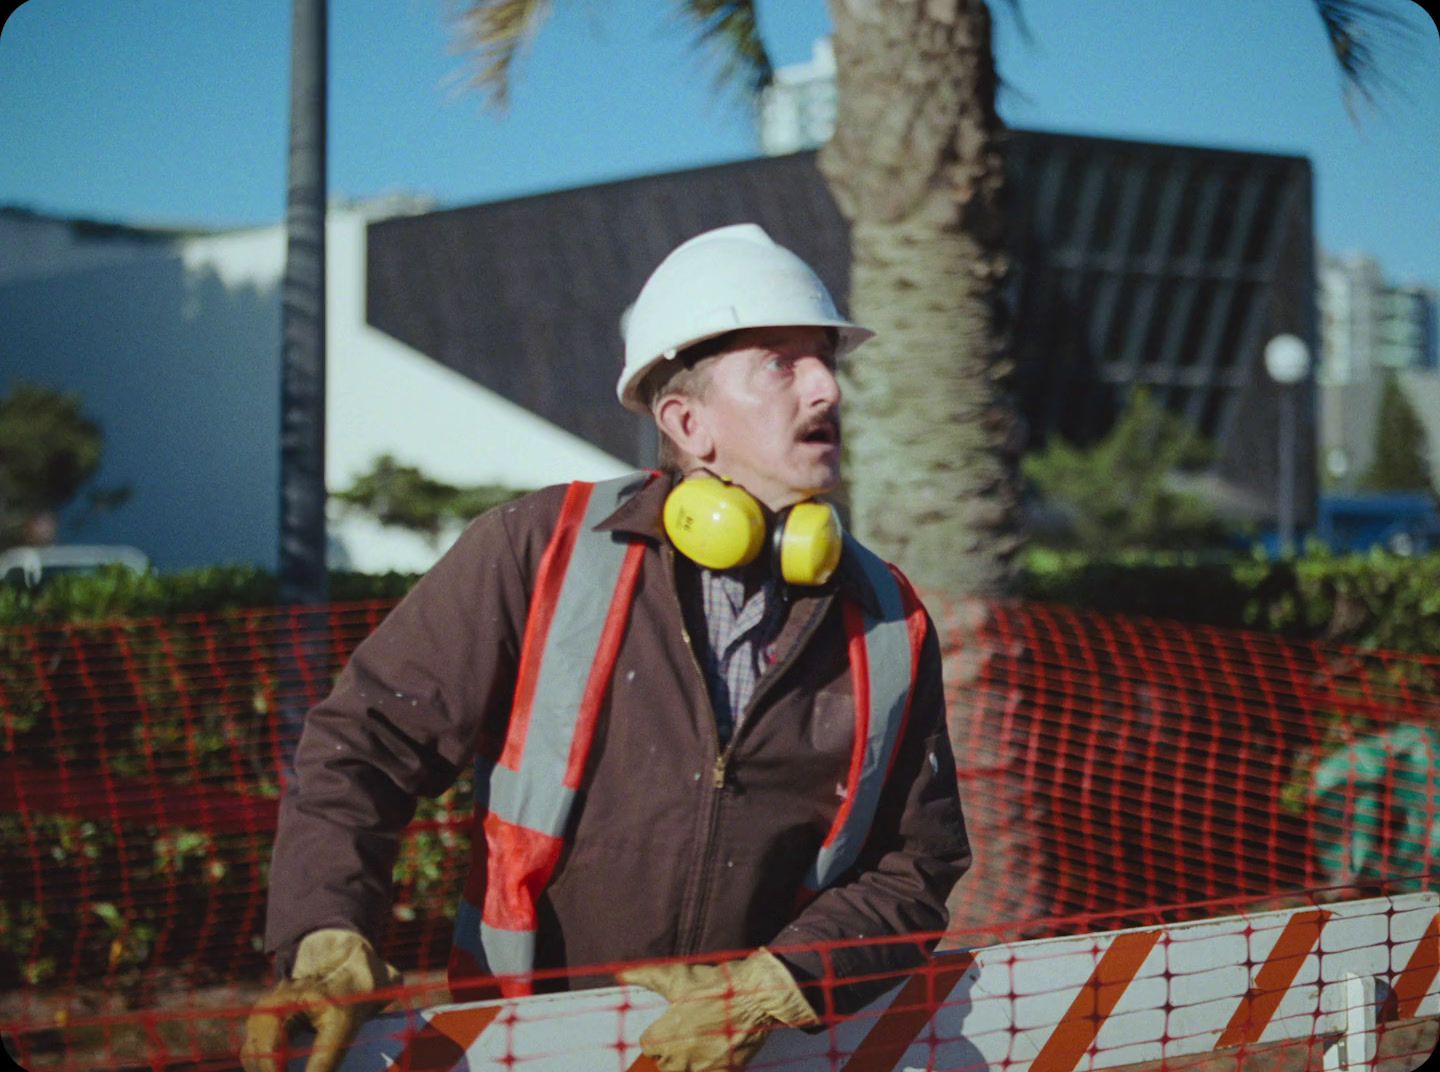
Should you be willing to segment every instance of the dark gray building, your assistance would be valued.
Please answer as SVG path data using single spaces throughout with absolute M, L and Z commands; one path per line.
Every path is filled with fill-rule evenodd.
M 1310 167 L 1304 158 L 1012 130 L 1007 136 L 1015 271 L 1011 282 L 1018 393 L 1033 448 L 1057 433 L 1084 444 L 1105 433 L 1132 385 L 1146 384 L 1166 406 L 1191 418 L 1219 447 L 1212 490 L 1235 514 L 1267 516 L 1276 495 L 1278 390 L 1263 370 L 1263 344 L 1279 333 L 1297 334 L 1317 352 Z M 643 465 L 653 458 L 653 430 L 613 404 L 613 382 L 621 360 L 620 316 L 654 265 L 679 242 L 708 228 L 752 220 L 814 265 L 843 306 L 848 290 L 848 232 L 816 168 L 815 152 L 802 152 L 376 222 L 369 227 L 368 320 L 377 328 L 617 456 Z M 1299 521 L 1309 521 L 1315 496 L 1314 380 L 1300 384 Z

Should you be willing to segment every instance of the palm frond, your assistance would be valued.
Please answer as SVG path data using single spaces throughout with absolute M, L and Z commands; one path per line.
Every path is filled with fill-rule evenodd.
M 1379 55 L 1379 46 L 1383 43 L 1414 43 L 1414 31 L 1392 7 L 1370 0 L 1314 0 L 1316 9 L 1324 27 L 1343 79 L 1346 104 L 1354 116 L 1354 96 L 1358 95 L 1373 107 L 1376 91 L 1397 86 Z
M 717 83 L 739 83 L 750 93 L 758 93 L 769 85 L 773 78 L 772 64 L 759 32 L 754 0 L 686 0 L 678 5 L 678 16 L 691 24 L 697 35 L 697 44 L 710 49 L 720 62 Z
M 520 52 L 531 41 L 550 11 L 550 0 L 465 0 L 452 18 L 460 50 L 473 54 L 473 71 L 467 81 L 467 85 L 484 93 L 492 107 L 502 111 L 508 106 L 511 72 Z
M 1021 4 L 1021 0 L 1000 0 L 1014 21 L 1019 38 L 1028 46 L 1033 46 L 1035 39 Z

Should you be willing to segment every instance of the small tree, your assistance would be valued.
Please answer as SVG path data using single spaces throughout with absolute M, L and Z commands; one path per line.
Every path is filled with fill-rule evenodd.
M 20 383 L 0 403 L 0 545 L 49 544 L 55 539 L 58 512 L 78 496 L 99 468 L 103 450 L 103 433 L 97 422 L 83 413 L 78 397 L 36 385 Z M 130 487 L 90 488 L 87 498 L 90 513 L 111 509 L 129 498 Z
M 1428 442 L 1425 427 L 1400 385 L 1395 373 L 1387 372 L 1385 379 L 1377 420 L 1375 455 L 1372 465 L 1362 480 L 1362 487 L 1379 491 L 1435 490 L 1427 458 Z
M 519 497 L 524 491 L 497 485 L 457 486 L 433 479 L 415 467 L 401 464 L 387 452 L 377 457 L 370 470 L 358 477 L 350 487 L 331 496 L 343 506 L 368 513 L 385 525 L 403 528 L 424 535 L 433 545 L 448 523 L 465 521 L 495 506 Z
M 1211 506 L 1197 496 L 1177 490 L 1173 485 L 1174 474 L 1203 467 L 1212 459 L 1214 450 L 1189 422 L 1158 405 L 1144 387 L 1132 390 L 1126 408 L 1106 435 L 1091 447 L 1080 448 L 1057 437 L 1042 451 L 1024 458 L 1024 474 L 1050 503 L 1064 510 L 1069 519 L 1064 542 L 1094 555 L 1122 550 L 1196 548 L 1221 542 L 1225 533 Z

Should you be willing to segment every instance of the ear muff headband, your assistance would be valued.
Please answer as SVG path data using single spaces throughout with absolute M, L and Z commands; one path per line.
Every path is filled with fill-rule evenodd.
M 664 528 L 677 550 L 705 568 L 720 570 L 737 568 L 751 563 L 765 547 L 766 526 L 763 512 L 755 498 L 742 488 L 713 476 L 683 480 L 668 495 L 663 512 Z M 788 583 L 813 586 L 825 583 L 833 573 L 841 557 L 843 537 L 836 512 L 829 504 L 811 501 L 797 504 L 783 513 L 777 521 L 772 550 L 779 573 Z

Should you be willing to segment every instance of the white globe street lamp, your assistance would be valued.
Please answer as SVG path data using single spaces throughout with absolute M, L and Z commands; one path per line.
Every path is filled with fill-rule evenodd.
M 1267 372 L 1279 386 L 1279 418 L 1277 491 L 1278 497 L 1278 536 L 1281 555 L 1290 553 L 1294 543 L 1296 423 L 1296 387 L 1306 379 L 1311 365 L 1310 349 L 1302 339 L 1289 333 L 1276 336 L 1265 345 L 1264 361 Z

